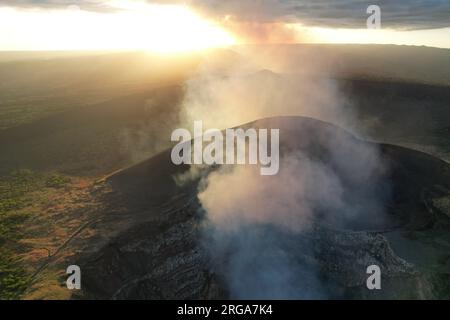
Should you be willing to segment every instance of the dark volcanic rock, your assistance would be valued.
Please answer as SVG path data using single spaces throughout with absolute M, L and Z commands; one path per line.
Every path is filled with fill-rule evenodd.
M 323 285 L 324 297 L 335 298 L 415 298 L 449 298 L 448 257 L 450 250 L 450 228 L 449 217 L 433 204 L 435 199 L 445 199 L 450 193 L 450 166 L 444 162 L 422 153 L 395 146 L 370 144 L 377 149 L 385 166 L 373 187 L 384 207 L 375 218 L 337 225 L 327 218 L 327 213 L 321 213 L 313 223 L 313 228 L 299 234 L 286 233 L 270 229 L 265 230 L 281 233 L 280 244 L 294 262 L 316 270 Z M 80 254 L 72 258 L 83 270 L 83 291 L 79 298 L 126 299 L 188 299 L 229 298 L 230 293 L 226 279 L 218 273 L 217 262 L 211 263 L 211 253 L 205 248 L 204 227 L 204 212 L 197 198 L 198 178 L 180 187 L 172 177 L 186 171 L 188 166 L 175 166 L 170 162 L 170 150 L 135 166 L 121 171 L 107 178 L 102 187 L 112 188 L 102 197 L 110 209 L 95 227 L 95 234 Z M 342 146 L 339 152 L 351 153 L 357 145 L 369 144 L 356 139 L 346 132 L 332 125 L 312 119 L 296 117 L 262 119 L 247 125 L 257 128 L 280 128 L 281 152 L 285 154 L 297 149 L 316 161 L 326 162 L 333 158 L 332 144 L 338 141 L 352 141 Z M 348 193 L 357 198 L 367 195 L 358 193 L 365 182 L 353 178 L 347 164 L 336 161 L 329 165 L 339 174 Z M 382 273 L 382 290 L 369 291 L 366 287 L 366 267 L 373 264 L 380 266 Z M 432 256 L 423 257 L 421 250 L 432 252 Z M 358 161 L 359 154 L 354 154 L 354 159 Z M 229 259 L 224 254 L 222 263 Z

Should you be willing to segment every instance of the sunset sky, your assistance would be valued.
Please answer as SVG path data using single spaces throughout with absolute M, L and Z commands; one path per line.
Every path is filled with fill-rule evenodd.
M 156 0 L 152 1 L 132 0 L 42 0 L 1 0 L 0 5 L 0 50 L 131 50 L 140 49 L 163 52 L 191 51 L 237 44 L 314 43 L 379 43 L 417 45 L 450 48 L 450 0 L 400 0 L 396 1 L 324 0 L 309 1 L 301 0 L 257 0 L 253 1 L 225 0 Z M 366 29 L 367 7 L 372 4 L 380 5 L 381 11 L 381 30 L 370 30 Z

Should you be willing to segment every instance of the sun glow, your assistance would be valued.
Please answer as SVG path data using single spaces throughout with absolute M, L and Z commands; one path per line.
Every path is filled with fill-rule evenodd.
M 228 46 L 235 43 L 234 37 L 218 25 L 200 16 L 185 6 L 177 5 L 163 5 L 145 4 L 144 2 L 112 1 L 117 10 L 112 12 L 102 13 L 82 11 L 72 6 L 65 10 L 22 10 L 7 8 L 0 8 L 0 47 L 12 50 L 140 50 L 147 50 L 162 53 L 171 53 L 195 51 L 218 47 Z
M 446 48 L 450 48 L 450 28 L 418 30 L 398 30 L 386 28 L 380 29 L 356 29 L 334 28 L 310 27 L 300 25 L 290 24 L 291 29 L 297 32 L 306 42 L 315 43 L 348 44 L 386 44 L 426 46 Z

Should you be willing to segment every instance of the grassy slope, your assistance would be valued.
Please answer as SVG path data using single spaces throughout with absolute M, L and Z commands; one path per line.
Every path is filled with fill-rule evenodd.
M 48 287 L 46 298 L 67 297 L 68 291 L 61 290 L 63 282 L 60 277 L 64 274 L 65 267 L 49 272 L 35 272 L 51 260 L 55 254 L 60 252 L 66 241 L 91 217 L 90 213 L 95 204 L 90 195 L 91 181 L 84 179 L 71 178 L 57 174 L 42 174 L 27 170 L 19 170 L 0 180 L 0 231 L 0 299 L 14 299 L 22 297 L 25 293 L 29 294 L 39 278 L 39 285 Z
M 4 299 L 17 298 L 22 294 L 29 282 L 29 275 L 17 255 L 18 252 L 25 251 L 28 249 L 21 242 L 26 233 L 23 227 L 26 221 L 33 217 L 33 212 L 32 208 L 37 201 L 43 201 L 44 194 L 43 189 L 53 188 L 57 189 L 65 185 L 70 181 L 68 178 L 57 175 L 51 175 L 47 176 L 36 174 L 28 170 L 20 170 L 12 173 L 8 176 L 0 180 L 0 299 Z

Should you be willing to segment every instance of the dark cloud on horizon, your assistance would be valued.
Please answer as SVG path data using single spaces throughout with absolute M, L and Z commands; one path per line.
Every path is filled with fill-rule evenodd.
M 148 0 L 149 3 L 184 3 L 192 5 L 201 10 L 221 17 L 229 15 L 238 21 L 249 22 L 300 22 L 306 25 L 310 25 L 326 27 L 365 28 L 367 16 L 366 10 L 369 5 L 379 5 L 382 13 L 382 26 L 400 29 L 429 29 L 450 27 L 450 0 L 250 0 Z
M 367 16 L 366 10 L 369 5 L 375 4 L 381 6 L 382 16 L 382 26 L 399 29 L 429 29 L 450 27 L 450 0 L 317 0 L 313 1 L 309 0 L 147 0 L 148 3 L 168 4 L 183 3 L 190 5 L 203 12 L 222 18 L 229 15 L 237 22 L 255 23 L 278 22 L 299 22 L 305 25 L 328 27 L 365 28 Z M 72 5 L 78 5 L 82 10 L 103 11 L 112 11 L 116 9 L 110 6 L 103 0 L 0 0 L 0 6 L 52 8 L 60 9 Z

